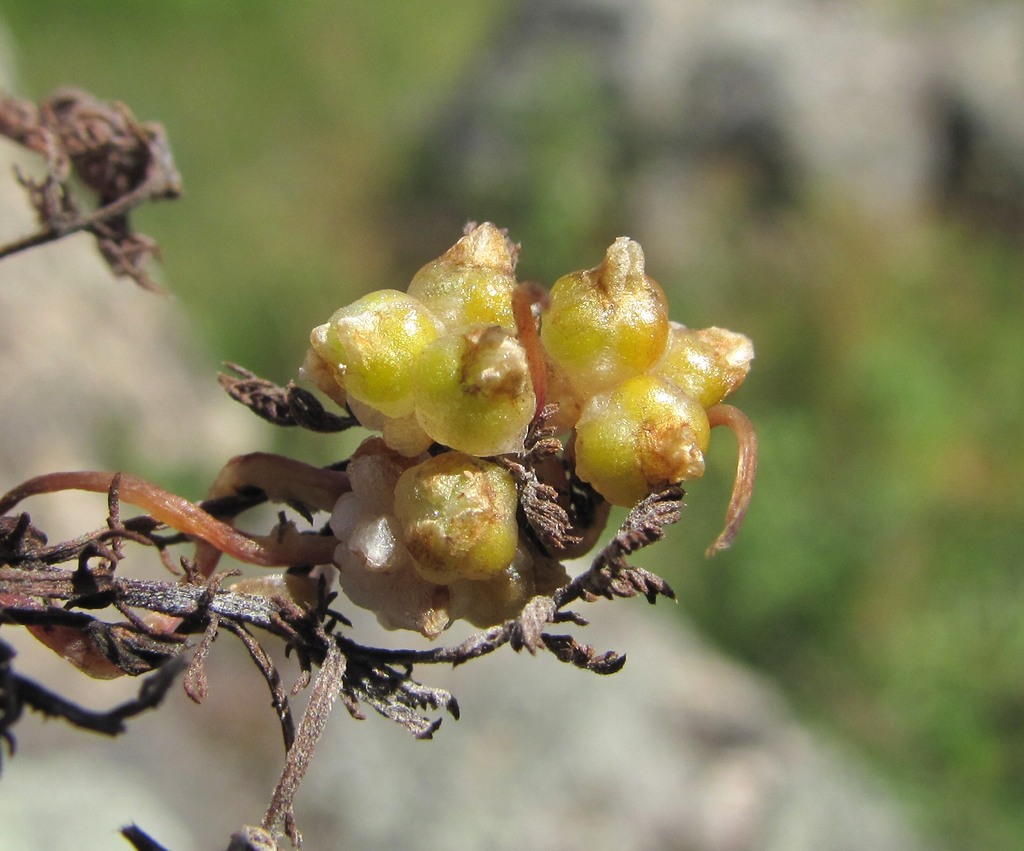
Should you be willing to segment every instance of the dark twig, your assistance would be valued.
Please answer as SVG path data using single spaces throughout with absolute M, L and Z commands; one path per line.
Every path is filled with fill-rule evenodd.
M 279 673 L 269 655 L 251 633 L 243 625 L 226 619 L 223 623 L 224 628 L 233 633 L 242 641 L 254 662 L 260 670 L 271 691 L 272 704 L 281 724 L 285 750 L 287 753 L 292 747 L 295 740 L 295 727 L 287 692 L 284 687 Z
M 169 851 L 166 848 L 151 837 L 139 827 L 135 824 L 124 827 L 121 831 L 122 836 L 138 851 Z
M 10 724 L 20 716 L 22 709 L 26 707 L 51 717 L 58 717 L 77 727 L 110 736 L 121 734 L 125 729 L 125 720 L 159 705 L 171 684 L 187 663 L 183 657 L 171 658 L 153 674 L 142 682 L 137 698 L 129 700 L 106 712 L 98 712 L 84 708 L 11 670 L 9 663 L 13 653 L 6 643 L 0 642 L 4 659 L 0 673 L 0 702 L 5 708 L 3 719 L 5 737 L 9 735 Z

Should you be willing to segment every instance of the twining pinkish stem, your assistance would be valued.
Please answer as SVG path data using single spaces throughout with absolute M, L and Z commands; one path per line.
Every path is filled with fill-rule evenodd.
M 339 497 L 351 489 L 347 473 L 315 467 L 285 456 L 269 453 L 256 452 L 231 458 L 218 475 L 207 494 L 208 498 L 231 496 L 246 488 L 260 488 L 271 502 L 300 503 L 308 508 L 330 512 Z M 214 543 L 201 540 L 196 545 L 195 564 L 202 576 L 209 577 L 216 568 L 223 550 Z
M 49 473 L 26 481 L 0 498 L 0 515 L 4 514 L 27 497 L 66 490 L 80 490 L 108 494 L 117 477 L 117 494 L 121 500 L 146 510 L 157 520 L 181 532 L 206 542 L 222 552 L 244 562 L 268 567 L 327 563 L 331 561 L 336 543 L 331 537 L 301 535 L 293 528 L 280 529 L 280 533 L 267 536 L 248 536 L 219 520 L 188 500 L 162 489 L 150 482 L 133 475 L 94 471 Z
M 256 487 L 263 491 L 271 502 L 288 503 L 300 503 L 312 509 L 330 512 L 339 497 L 351 489 L 347 473 L 340 471 L 324 469 L 278 454 L 255 452 L 231 458 L 218 475 L 208 494 L 209 498 L 231 496 L 243 489 Z
M 757 438 L 753 425 L 747 416 L 732 405 L 720 404 L 713 406 L 706 411 L 711 428 L 721 425 L 727 426 L 736 436 L 738 443 L 738 458 L 737 469 L 732 492 L 726 515 L 725 527 L 705 553 L 707 557 L 712 557 L 718 552 L 729 547 L 743 523 L 752 495 L 757 465 Z
M 520 283 L 513 292 L 512 303 L 514 317 L 519 341 L 524 348 L 536 399 L 535 418 L 539 417 L 546 404 L 547 392 L 547 369 L 543 348 L 541 344 L 533 309 L 534 304 L 539 303 L 544 304 L 548 294 L 539 285 L 530 283 Z

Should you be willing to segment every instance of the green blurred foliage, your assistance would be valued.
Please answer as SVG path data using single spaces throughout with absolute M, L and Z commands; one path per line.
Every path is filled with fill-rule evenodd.
M 729 222 L 730 260 L 699 272 L 739 296 L 740 307 L 717 311 L 757 341 L 756 369 L 736 399 L 757 422 L 762 461 L 754 506 L 735 550 L 709 563 L 695 560 L 673 574 L 683 604 L 716 639 L 742 657 L 782 678 L 808 711 L 852 735 L 917 795 L 946 836 L 962 847 L 1015 848 L 1024 827 L 1018 803 L 1024 788 L 1024 621 L 1019 614 L 1024 585 L 1021 567 L 1024 461 L 1019 439 L 1024 430 L 1024 356 L 1018 344 L 1024 326 L 1024 259 L 1020 246 L 932 214 L 894 228 L 834 201 L 812 201 L 766 228 L 757 224 L 735 236 L 735 221 Z M 691 489 L 692 513 L 702 515 L 680 532 L 687 553 L 715 533 L 709 505 L 724 504 L 727 452 L 707 482 Z
M 671 576 L 685 612 L 721 645 L 776 677 L 812 719 L 859 743 L 923 810 L 927 823 L 957 847 L 1015 848 L 1024 831 L 1024 565 L 1024 455 L 1020 447 L 1024 426 L 1024 258 L 1020 244 L 928 211 L 892 227 L 839 198 L 814 194 L 766 219 L 732 197 L 728 181 L 720 196 L 710 195 L 697 258 L 677 270 L 648 258 L 687 325 L 722 324 L 753 336 L 758 354 L 753 373 L 735 400 L 756 422 L 761 439 L 761 476 L 747 525 L 733 550 L 707 563 L 699 555 L 715 534 L 730 486 L 734 447 L 728 434 L 715 435 L 707 478 L 693 485 L 683 523 L 646 562 Z M 57 85 L 74 84 L 129 103 L 139 117 L 165 122 L 187 186 L 183 201 L 145 211 L 139 224 L 165 247 L 164 275 L 216 361 L 234 359 L 279 382 L 295 375 L 309 329 L 343 303 L 380 286 L 402 287 L 415 270 L 454 240 L 451 233 L 413 262 L 406 257 L 419 229 L 434 239 L 432 223 L 411 213 L 394 218 L 396 191 L 445 183 L 417 153 L 430 122 L 506 18 L 507 2 L 344 3 L 192 2 L 58 4 L 45 0 L 12 0 L 3 10 L 16 37 L 25 95 L 41 96 Z M 523 242 L 527 277 L 544 278 L 597 262 L 605 240 L 629 225 L 616 219 L 616 156 L 601 141 L 612 107 L 573 61 L 553 66 L 545 101 L 511 108 L 508 130 L 537 151 L 528 164 L 512 163 L 516 197 L 497 197 L 486 168 L 465 195 L 442 199 L 459 217 L 497 220 Z M 290 444 L 312 459 L 343 455 L 344 446 L 308 441 Z M 563 167 L 568 160 L 588 163 L 590 174 Z
M 387 236 L 377 228 L 389 178 L 409 152 L 421 124 L 437 104 L 487 29 L 501 23 L 490 2 L 466 4 L 445 0 L 417 9 L 393 0 L 373 4 L 314 2 L 287 4 L 233 0 L 211 4 L 179 1 L 141 6 L 101 1 L 74 7 L 46 1 L 5 3 L 4 15 L 15 36 L 24 95 L 42 97 L 58 86 L 75 85 L 130 104 L 140 120 L 158 120 L 166 125 L 187 192 L 174 208 L 142 210 L 139 224 L 165 245 L 164 276 L 215 353 L 285 379 L 302 359 L 308 329 L 331 309 L 383 284 L 388 271 Z

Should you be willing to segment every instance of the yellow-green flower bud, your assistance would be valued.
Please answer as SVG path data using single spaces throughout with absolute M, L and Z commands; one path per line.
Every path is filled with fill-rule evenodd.
M 749 371 L 754 352 L 752 341 L 744 335 L 720 328 L 689 329 L 673 322 L 665 355 L 651 369 L 651 373 L 667 378 L 695 398 L 706 408 L 717 404 L 739 387 Z
M 481 581 L 462 580 L 450 584 L 451 600 L 450 612 L 453 619 L 463 619 L 480 628 L 487 628 L 520 615 L 528 602 L 536 595 L 551 595 L 569 580 L 564 566 L 556 560 L 531 553 L 521 545 L 517 550 L 511 564 L 492 578 Z
M 611 503 L 630 507 L 653 491 L 684 480 L 701 477 L 704 471 L 704 456 L 709 440 L 708 418 L 700 403 L 671 382 L 651 375 L 643 375 L 631 379 L 616 388 L 593 397 L 584 405 L 576 426 L 576 473 Z
M 452 618 L 464 619 L 479 628 L 487 628 L 519 615 L 526 604 L 536 593 L 531 571 L 518 569 L 512 564 L 491 578 L 481 581 L 464 580 L 453 583 L 450 587 L 452 598 Z
M 512 309 L 512 293 L 516 286 L 512 248 L 504 234 L 490 222 L 478 226 L 437 259 L 421 268 L 413 278 L 407 292 L 421 301 L 452 331 L 470 324 L 498 324 L 510 329 L 515 327 Z
M 404 544 L 416 562 L 416 569 L 424 579 L 445 586 L 460 579 L 483 580 L 495 577 L 510 565 L 515 554 L 518 538 L 516 485 L 510 473 L 498 465 L 460 452 L 450 451 L 428 459 L 403 472 L 395 488 L 394 512 L 402 528 Z
M 347 394 L 391 417 L 399 417 L 412 413 L 412 366 L 419 353 L 439 336 L 440 324 L 416 298 L 394 290 L 381 290 L 370 294 L 335 312 L 328 322 L 314 329 L 311 334 L 311 346 L 332 372 Z
M 318 353 L 315 347 L 309 346 L 304 361 L 299 370 L 300 378 L 313 384 L 341 407 L 346 406 L 347 398 L 343 383 L 343 379 L 335 368 L 322 357 Z M 327 326 L 320 326 L 312 331 L 311 337 L 317 334 Z
M 527 356 L 523 347 L 509 331 L 497 325 L 471 327 L 465 331 L 447 334 L 424 349 L 417 362 L 414 378 L 415 409 L 417 418 L 426 433 L 435 441 L 469 454 L 483 456 L 522 451 L 527 428 L 535 412 L 536 403 Z
M 565 372 L 576 389 L 585 397 L 614 386 L 648 369 L 663 354 L 668 334 L 668 319 L 666 299 L 661 287 L 644 273 L 644 254 L 639 244 L 622 236 L 610 246 L 602 263 L 595 268 L 563 276 L 552 286 L 549 305 L 542 319 L 541 338 L 546 350 Z
M 414 457 L 428 450 L 434 440 L 423 430 L 414 414 L 403 417 L 386 419 L 382 429 L 382 436 L 387 446 L 392 449 L 407 457 Z

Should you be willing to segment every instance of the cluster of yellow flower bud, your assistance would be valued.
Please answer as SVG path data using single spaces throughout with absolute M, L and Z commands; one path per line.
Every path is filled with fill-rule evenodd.
M 346 404 L 365 427 L 381 431 L 387 444 L 403 454 L 415 455 L 435 443 L 482 457 L 520 451 L 536 406 L 526 353 L 516 334 L 512 305 L 516 285 L 512 249 L 498 228 L 485 223 L 459 241 L 453 248 L 415 274 L 406 294 L 389 289 L 373 293 L 336 312 L 328 322 L 315 328 L 303 372 L 338 403 Z
M 516 249 L 496 226 L 485 222 L 414 276 L 406 292 L 383 289 L 342 308 L 313 330 L 302 374 L 381 437 L 371 439 L 351 461 L 352 492 L 340 498 L 332 519 L 343 585 L 350 598 L 376 611 L 385 625 L 411 627 L 433 636 L 454 616 L 485 626 L 516 613 L 533 593 L 558 586 L 565 572 L 519 529 L 517 486 L 508 470 L 490 458 L 523 453 L 529 428 L 547 408 L 548 424 L 573 434 L 564 461 L 566 469 L 612 504 L 631 506 L 650 493 L 702 475 L 711 425 L 708 413 L 743 382 L 754 353 L 747 337 L 717 328 L 691 330 L 670 321 L 664 290 L 645 273 L 641 245 L 625 237 L 615 240 L 598 266 L 561 277 L 543 297 L 517 282 L 514 273 Z
M 653 490 L 703 475 L 710 428 L 705 411 L 742 382 L 753 356 L 753 346 L 746 336 L 714 328 L 693 332 L 669 321 L 666 297 L 660 286 L 645 273 L 643 252 L 639 244 L 623 236 L 610 245 L 603 262 L 593 269 L 565 275 L 554 284 L 541 327 L 541 339 L 549 356 L 567 376 L 580 410 L 575 426 L 576 474 L 615 505 L 633 505 Z

